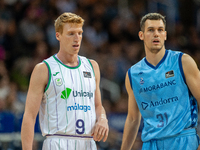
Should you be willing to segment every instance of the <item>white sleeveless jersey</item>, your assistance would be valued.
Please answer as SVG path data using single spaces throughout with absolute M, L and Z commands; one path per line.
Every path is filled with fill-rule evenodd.
M 65 65 L 57 59 L 54 55 L 44 61 L 48 68 L 49 72 L 49 79 L 48 84 L 45 90 L 43 99 L 40 107 L 39 114 L 41 131 L 43 136 L 47 135 L 58 134 L 74 136 L 91 136 L 91 132 L 94 126 L 96 120 L 95 105 L 94 98 L 95 100 L 95 93 L 96 85 L 94 71 L 91 62 L 86 58 L 82 56 L 78 56 L 79 62 L 78 66 L 74 67 L 70 67 Z

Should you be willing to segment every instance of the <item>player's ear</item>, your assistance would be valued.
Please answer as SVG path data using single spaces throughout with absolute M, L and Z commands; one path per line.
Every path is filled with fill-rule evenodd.
M 165 40 L 167 40 L 167 31 L 165 31 Z
M 56 32 L 56 38 L 59 42 L 60 38 L 60 33 L 58 32 Z
M 142 39 L 143 41 L 144 37 L 143 31 L 139 31 L 138 35 L 141 41 Z

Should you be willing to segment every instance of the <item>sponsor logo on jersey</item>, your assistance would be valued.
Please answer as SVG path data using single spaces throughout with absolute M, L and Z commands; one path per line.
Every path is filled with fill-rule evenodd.
M 57 86 L 61 86 L 63 83 L 61 78 L 59 78 L 55 79 L 55 81 Z
M 92 96 L 93 98 L 93 93 L 91 92 L 86 92 L 80 91 L 82 92 L 74 91 L 73 92 L 73 96 L 76 97 L 89 97 L 89 100 Z
M 80 91 L 82 92 L 74 91 L 72 92 L 74 97 L 89 97 L 89 100 L 92 96 L 93 98 L 93 93 L 91 92 L 86 92 Z M 61 93 L 61 98 L 63 99 L 67 99 L 71 93 L 72 89 L 68 88 L 67 87 L 65 91 L 64 89 Z
M 140 88 L 139 93 L 141 94 L 143 92 L 155 91 L 166 87 L 176 85 L 176 81 L 175 80 L 172 80 L 158 84 L 146 87 L 142 88 Z
M 172 70 L 167 72 L 166 71 L 165 76 L 167 78 L 169 78 L 174 76 L 174 71 Z
M 144 102 L 141 103 L 142 109 L 145 110 L 148 108 L 157 107 L 159 106 L 168 104 L 173 103 L 179 100 L 177 96 L 173 97 L 164 99 L 162 97 L 161 100 L 157 101 L 152 101 L 148 103 Z
M 148 106 L 148 103 L 143 102 L 141 104 L 144 111 Z
M 142 75 L 143 73 L 144 72 L 139 72 L 138 75 Z
M 67 107 L 67 111 L 79 110 L 83 110 L 84 112 L 88 112 L 86 111 L 91 110 L 91 107 L 90 106 L 77 104 L 76 105 L 76 102 L 74 106 L 69 106 Z
M 60 72 L 55 72 L 57 73 L 53 74 L 53 76 L 55 76 Z
M 87 72 L 83 71 L 83 74 L 85 78 L 91 78 L 91 72 Z
M 63 99 L 67 99 L 69 96 L 72 90 L 70 88 L 66 88 L 66 90 L 63 90 L 61 93 L 61 98 Z

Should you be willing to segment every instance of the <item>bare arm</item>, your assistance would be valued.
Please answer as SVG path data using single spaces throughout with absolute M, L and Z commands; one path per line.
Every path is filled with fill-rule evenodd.
M 189 55 L 185 54 L 182 57 L 182 64 L 185 77 L 186 78 L 186 82 L 191 92 L 196 99 L 198 103 L 198 106 L 200 106 L 200 83 L 199 85 L 200 81 L 200 73 L 198 68 L 195 62 Z M 200 146 L 199 145 L 198 150 L 200 150 Z
M 141 115 L 138 108 L 133 92 L 132 88 L 131 87 L 128 75 L 128 72 L 126 75 L 125 86 L 126 84 L 126 89 L 128 93 L 128 113 L 127 118 L 125 124 L 124 130 L 122 143 L 121 150 L 130 150 L 132 147 L 135 141 L 138 132 L 139 124 L 140 126 Z
M 200 89 L 200 73 L 198 68 L 194 60 L 189 55 L 185 54 L 182 57 L 182 64 L 184 73 L 186 80 L 186 82 L 190 90 L 193 95 L 197 100 L 198 104 L 199 107 L 200 104 L 200 91 L 199 93 Z
M 95 98 L 95 108 L 97 121 L 93 130 L 93 137 L 95 141 L 100 141 L 103 137 L 103 141 L 105 142 L 108 136 L 109 129 L 108 125 L 108 121 L 107 119 L 105 110 L 103 106 L 102 107 L 101 96 L 99 85 L 100 83 L 100 72 L 99 67 L 96 61 L 92 60 L 90 60 L 93 66 L 95 74 L 96 85 Z
M 22 148 L 24 150 L 32 150 L 33 141 L 34 135 L 34 128 L 36 117 L 38 113 L 45 87 L 48 81 L 48 70 L 45 64 L 43 63 L 36 65 L 32 73 L 29 86 L 26 102 L 25 110 L 23 118 L 22 126 L 21 130 Z

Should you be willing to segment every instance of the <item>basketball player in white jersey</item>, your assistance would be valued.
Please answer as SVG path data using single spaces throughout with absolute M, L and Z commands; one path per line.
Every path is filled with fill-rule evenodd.
M 97 150 L 95 142 L 103 139 L 104 143 L 107 138 L 109 129 L 105 111 L 102 105 L 99 85 L 100 79 L 100 74 L 99 67 L 96 61 L 87 59 L 87 58 L 78 55 L 82 38 L 84 20 L 78 15 L 71 13 L 64 13 L 58 17 L 55 22 L 56 37 L 60 44 L 60 48 L 57 54 L 52 56 L 40 63 L 36 65 L 32 73 L 26 101 L 25 111 L 24 113 L 21 132 L 22 146 L 23 150 L 30 150 L 32 149 L 34 134 L 34 128 L 36 117 L 39 111 L 40 124 L 42 135 L 47 137 L 46 138 L 43 144 L 43 150 Z

